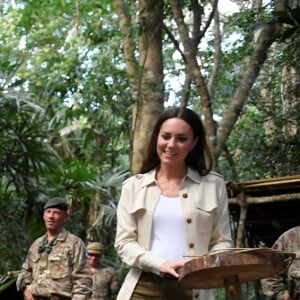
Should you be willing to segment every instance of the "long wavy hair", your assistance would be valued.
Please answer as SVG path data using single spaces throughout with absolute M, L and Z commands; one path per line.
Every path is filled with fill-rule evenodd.
M 139 173 L 145 173 L 153 169 L 158 167 L 160 165 L 160 161 L 159 157 L 157 153 L 157 141 L 160 129 L 163 123 L 167 120 L 171 118 L 179 118 L 183 120 L 189 124 L 194 134 L 194 138 L 198 137 L 198 142 L 186 158 L 186 165 L 198 171 L 200 175 L 204 176 L 210 172 L 212 168 L 213 158 L 210 150 L 206 141 L 206 136 L 205 132 L 204 127 L 199 116 L 195 112 L 190 109 L 186 108 L 173 108 L 165 111 L 161 117 L 160 117 L 155 125 L 147 150 L 146 155 Z

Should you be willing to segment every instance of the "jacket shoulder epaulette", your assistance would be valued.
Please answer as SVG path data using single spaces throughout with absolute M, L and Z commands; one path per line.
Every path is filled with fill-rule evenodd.
M 219 173 L 214 171 L 210 171 L 210 173 L 209 174 L 219 177 L 223 179 L 224 179 L 224 176 Z
M 123 181 L 122 185 L 123 185 L 127 183 L 136 179 L 141 179 L 143 178 L 143 174 L 138 174 L 131 176 Z

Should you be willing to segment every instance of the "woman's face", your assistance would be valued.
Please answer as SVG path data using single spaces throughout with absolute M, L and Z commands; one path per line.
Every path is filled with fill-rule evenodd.
M 159 132 L 157 140 L 157 152 L 160 159 L 161 163 L 166 165 L 175 166 L 185 164 L 185 160 L 187 156 L 196 144 L 199 138 L 194 138 L 194 135 L 192 129 L 188 123 L 183 120 L 179 118 L 170 118 L 165 121 L 162 125 Z

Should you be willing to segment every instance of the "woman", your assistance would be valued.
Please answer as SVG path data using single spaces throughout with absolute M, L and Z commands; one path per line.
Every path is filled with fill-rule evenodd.
M 191 110 L 184 108 L 173 108 L 163 114 L 155 126 L 148 148 L 145 160 L 139 174 L 128 179 L 123 183 L 121 195 L 117 211 L 117 230 L 115 244 L 116 251 L 124 262 L 128 264 L 131 268 L 125 279 L 118 296 L 118 300 L 156 299 L 181 300 L 209 300 L 214 298 L 211 290 L 184 290 L 177 282 L 178 275 L 177 270 L 188 258 L 202 255 L 209 251 L 232 247 L 228 212 L 226 188 L 222 177 L 216 173 L 211 172 L 212 158 L 205 140 L 204 128 L 198 115 Z M 206 163 L 206 157 L 208 161 L 208 167 Z

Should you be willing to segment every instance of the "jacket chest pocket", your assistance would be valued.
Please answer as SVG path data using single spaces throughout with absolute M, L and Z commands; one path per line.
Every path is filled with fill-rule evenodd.
M 39 276 L 40 268 L 40 256 L 36 256 L 32 257 L 32 262 L 33 278 L 34 278 Z
M 204 201 L 198 201 L 196 204 L 196 209 L 194 210 L 197 227 L 197 231 L 199 232 L 210 233 L 213 227 L 214 223 L 215 215 L 217 211 L 217 205 L 216 201 L 213 200 L 215 199 L 207 199 Z
M 62 253 L 58 254 L 54 253 L 49 255 L 48 259 L 50 274 L 51 274 L 51 278 L 56 279 L 60 278 L 69 277 L 71 274 L 71 267 L 70 256 L 66 253 Z

